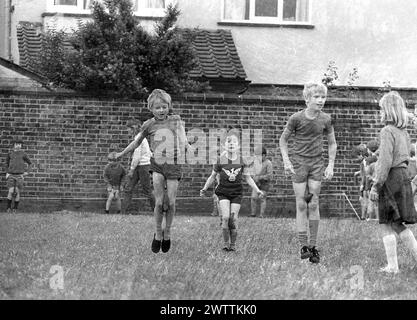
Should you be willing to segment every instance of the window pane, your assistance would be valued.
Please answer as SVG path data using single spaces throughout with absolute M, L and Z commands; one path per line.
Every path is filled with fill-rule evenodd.
M 227 20 L 249 20 L 249 0 L 224 0 L 224 19 Z
M 277 17 L 278 11 L 278 0 L 256 0 L 255 3 L 255 16 L 276 17 Z
M 141 8 L 165 8 L 165 0 L 138 0 L 138 7 Z
M 68 5 L 77 6 L 77 0 L 54 0 L 54 5 Z
M 283 3 L 283 20 L 286 21 L 308 21 L 308 0 L 284 0 Z

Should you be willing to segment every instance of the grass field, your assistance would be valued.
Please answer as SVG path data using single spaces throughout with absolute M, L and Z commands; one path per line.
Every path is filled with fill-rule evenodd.
M 93 213 L 77 213 L 72 213 L 0 215 L 0 299 L 225 299 L 408 299 L 417 299 L 417 269 L 411 256 L 401 244 L 398 249 L 400 273 L 396 275 L 380 274 L 377 269 L 385 265 L 385 256 L 377 222 L 361 222 L 354 219 L 323 219 L 320 226 L 319 239 L 322 263 L 315 265 L 299 259 L 294 219 L 285 218 L 265 219 L 241 217 L 239 221 L 239 234 L 236 252 L 221 252 L 221 235 L 218 217 L 200 217 L 176 216 L 172 231 L 172 249 L 167 253 L 152 254 L 150 247 L 153 234 L 153 220 L 151 216 L 100 215 Z M 59 266 L 63 272 L 63 288 L 52 289 L 50 281 L 56 276 L 53 266 Z

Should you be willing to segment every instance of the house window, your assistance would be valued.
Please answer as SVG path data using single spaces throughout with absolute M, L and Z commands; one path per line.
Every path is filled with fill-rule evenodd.
M 310 12 L 309 8 L 310 4 L 310 0 L 223 0 L 223 14 L 222 21 L 239 22 L 270 23 L 308 23 L 310 19 L 309 16 Z
M 47 0 L 47 11 L 52 12 L 75 13 L 90 13 L 89 9 L 90 3 L 93 0 Z
M 150 17 L 163 17 L 165 14 L 166 9 L 168 5 L 174 2 L 174 0 L 133 0 L 133 10 L 135 14 L 139 16 Z

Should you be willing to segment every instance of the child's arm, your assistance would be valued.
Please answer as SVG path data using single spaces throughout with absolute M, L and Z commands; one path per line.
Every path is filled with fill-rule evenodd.
M 23 159 L 27 164 L 27 171 L 23 174 L 28 174 L 30 171 L 32 163 L 29 158 L 26 154 L 26 152 L 23 157 Z
M 334 165 L 337 149 L 337 145 L 335 137 L 334 129 L 332 127 L 332 129 L 328 135 L 328 144 L 329 162 L 328 166 L 325 171 L 324 175 L 326 180 L 331 180 L 333 176 L 334 172 Z
M 268 161 L 266 165 L 266 173 L 264 175 L 260 175 L 257 177 L 259 181 L 260 180 L 270 181 L 272 178 L 273 171 L 272 166 L 272 162 Z
M 289 158 L 288 151 L 288 142 L 289 138 L 291 135 L 291 131 L 286 128 L 285 128 L 280 138 L 279 143 L 282 156 L 283 159 L 284 169 L 286 175 L 291 174 L 295 174 L 295 172 L 293 168 L 293 166 Z
M 263 193 L 258 187 L 252 177 L 248 174 L 244 174 L 246 182 L 247 182 L 250 187 L 258 193 L 258 194 L 263 195 Z
M 203 188 L 203 189 L 200 190 L 200 196 L 204 196 L 204 195 L 207 190 L 213 183 L 216 179 L 216 177 L 218 173 L 216 171 L 212 170 L 212 172 L 208 179 L 207 180 Z
M 122 152 L 118 153 L 116 153 L 116 158 L 120 158 L 124 156 L 126 154 L 134 150 L 138 147 L 139 147 L 145 137 L 145 135 L 143 131 L 142 130 L 135 138 L 135 140 L 130 143 Z

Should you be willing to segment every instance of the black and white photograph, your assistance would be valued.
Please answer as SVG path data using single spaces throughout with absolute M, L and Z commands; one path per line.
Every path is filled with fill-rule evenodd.
M 266 315 L 284 301 L 417 300 L 417 0 L 0 0 L 0 300 L 135 300 L 154 317 L 199 318 Z

